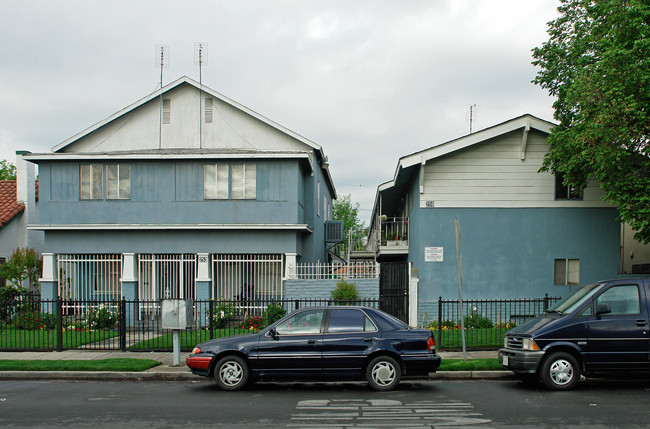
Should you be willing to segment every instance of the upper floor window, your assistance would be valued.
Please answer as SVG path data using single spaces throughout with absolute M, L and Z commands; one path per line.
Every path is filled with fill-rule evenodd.
M 236 164 L 232 165 L 232 178 L 231 182 L 232 198 L 235 199 L 256 199 L 256 164 Z
M 251 163 L 233 164 L 218 163 L 204 165 L 204 199 L 256 199 L 256 164 Z
M 212 123 L 213 121 L 213 99 L 211 98 L 205 98 L 204 113 L 204 122 L 207 123 Z
M 229 168 L 228 164 L 206 164 L 204 167 L 204 199 L 228 199 L 229 197 L 228 183 L 229 173 Z
M 124 164 L 113 164 L 111 165 L 106 165 L 106 199 L 130 199 L 131 170 L 130 165 Z
M 103 164 L 84 164 L 80 166 L 80 199 L 84 200 L 93 199 L 103 199 Z
M 162 123 L 165 124 L 170 124 L 171 122 L 171 100 L 169 99 L 163 99 L 162 112 Z
M 572 186 L 567 186 L 563 184 L 564 176 L 559 173 L 555 173 L 555 200 L 582 200 L 582 192 L 576 188 Z
M 110 164 L 106 166 L 106 199 L 130 199 L 131 181 L 131 170 L 130 165 L 124 164 Z M 80 167 L 80 200 L 104 199 L 104 164 L 82 164 Z

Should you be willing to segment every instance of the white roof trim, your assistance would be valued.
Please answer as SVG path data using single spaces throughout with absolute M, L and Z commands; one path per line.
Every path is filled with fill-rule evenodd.
M 308 232 L 313 232 L 313 228 L 306 224 L 40 224 L 27 226 L 28 230 L 50 231 L 83 230 L 188 230 L 270 230 L 279 231 L 288 230 Z
M 101 121 L 73 136 L 52 148 L 52 152 L 57 152 L 77 140 L 91 133 L 121 116 L 160 96 L 162 94 L 170 91 L 180 85 L 186 83 L 242 111 L 276 129 L 290 136 L 312 148 L 320 152 L 324 156 L 321 146 L 290 130 L 256 112 L 217 92 L 206 86 L 201 84 L 186 76 L 184 76 L 176 80 L 117 112 L 105 119 Z
M 304 152 L 243 152 L 221 153 L 207 152 L 203 153 L 199 152 L 195 153 L 134 153 L 130 152 L 116 153 L 76 153 L 32 154 L 24 157 L 29 161 L 62 160 L 76 160 L 80 161 L 85 160 L 147 160 L 170 159 L 240 159 L 244 158 L 257 159 L 308 159 L 311 165 L 311 158 L 310 153 Z

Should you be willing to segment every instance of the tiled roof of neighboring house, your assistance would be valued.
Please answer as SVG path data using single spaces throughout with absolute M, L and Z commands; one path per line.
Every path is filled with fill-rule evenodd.
M 25 208 L 23 204 L 17 202 L 17 191 L 16 180 L 0 180 L 0 225 L 4 226 L 10 222 L 14 217 L 23 212 Z

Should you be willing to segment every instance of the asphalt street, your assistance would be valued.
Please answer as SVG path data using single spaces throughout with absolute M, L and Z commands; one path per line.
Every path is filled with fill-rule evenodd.
M 649 420 L 650 381 L 646 380 L 592 380 L 581 383 L 576 390 L 568 392 L 550 392 L 540 386 L 528 387 L 515 381 L 412 381 L 404 383 L 394 392 L 373 392 L 363 383 L 259 383 L 244 391 L 224 393 L 209 381 L 183 382 L 67 382 L 49 381 L 0 381 L 0 427 L 13 428 L 31 427 L 44 428 L 131 427 L 135 428 L 168 427 L 306 428 L 458 428 L 552 428 L 561 427 L 584 428 L 646 428 Z

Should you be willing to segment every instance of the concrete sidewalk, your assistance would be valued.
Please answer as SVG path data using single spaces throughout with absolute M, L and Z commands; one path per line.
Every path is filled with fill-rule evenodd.
M 62 352 L 0 352 L 0 360 L 87 360 L 117 358 L 151 359 L 161 362 L 161 365 L 151 368 L 144 372 L 110 372 L 66 371 L 0 371 L 0 380 L 55 380 L 132 381 L 202 381 L 206 378 L 191 374 L 185 364 L 185 359 L 190 352 L 181 352 L 180 366 L 173 366 L 174 356 L 172 352 L 136 352 L 67 350 Z M 507 379 L 512 378 L 512 373 L 508 371 L 455 371 L 451 372 L 439 372 L 431 375 L 431 379 Z M 467 359 L 497 358 L 497 351 L 472 351 L 467 353 Z M 463 359 L 463 352 L 438 352 L 442 359 Z

